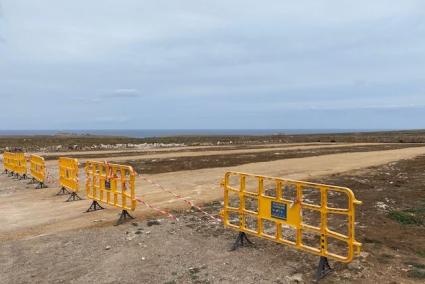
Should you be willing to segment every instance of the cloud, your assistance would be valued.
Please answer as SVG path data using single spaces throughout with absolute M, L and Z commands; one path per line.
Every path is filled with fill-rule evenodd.
M 97 117 L 94 119 L 96 122 L 103 123 L 124 123 L 129 121 L 130 119 L 129 117 L 125 116 L 115 116 L 111 115 L 113 116 L 103 116 Z
M 1 28 L 4 24 L 3 17 L 3 13 L 2 4 L 0 3 L 0 43 L 6 43 L 6 41 L 3 35 L 2 34 L 2 28 Z
M 125 88 L 121 89 L 116 89 L 111 92 L 113 93 L 105 94 L 104 97 L 109 98 L 135 98 L 140 97 L 141 94 L 140 93 L 137 89 L 128 89 Z
M 3 104 L 2 114 L 10 120 L 0 120 L 0 128 L 27 127 L 13 107 L 19 103 L 19 111 L 30 116 L 34 127 L 45 128 L 67 126 L 94 128 L 111 127 L 106 121 L 87 119 L 94 116 L 103 117 L 107 113 L 121 118 L 131 113 L 131 121 L 126 121 L 126 127 L 141 128 L 210 128 L 237 127 L 293 128 L 320 125 L 324 129 L 347 122 L 346 128 L 362 128 L 372 120 L 386 129 L 397 119 L 407 127 L 421 123 L 425 126 L 425 114 L 415 109 L 415 116 L 409 116 L 410 105 L 425 106 L 425 81 L 423 69 L 425 62 L 425 2 L 421 0 L 334 1 L 330 0 L 308 1 L 270 0 L 267 5 L 259 1 L 233 0 L 201 1 L 197 0 L 175 1 L 106 1 L 0 0 L 3 15 L 0 19 L 0 36 L 7 40 L 7 44 L 0 43 L 0 98 Z M 336 110 L 349 110 L 351 119 L 337 121 L 332 115 Z M 50 109 L 43 116 L 31 115 L 35 109 Z M 308 118 L 313 109 L 319 115 L 312 120 Z M 387 114 L 399 107 L 403 109 L 391 116 Z M 408 115 L 399 116 L 404 109 Z

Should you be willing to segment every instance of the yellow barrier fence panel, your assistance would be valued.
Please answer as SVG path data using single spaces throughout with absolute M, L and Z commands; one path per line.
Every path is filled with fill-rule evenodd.
M 6 174 L 8 173 L 8 152 L 5 152 L 4 150 L 3 155 L 3 173 L 7 173 Z
M 17 178 L 20 179 L 25 179 L 27 175 L 27 161 L 24 153 L 22 152 L 15 152 L 14 154 L 13 152 L 12 161 L 14 170 L 13 171 Z
M 112 164 L 105 162 L 87 161 L 85 166 L 86 178 L 86 197 L 93 200 L 93 202 L 87 212 L 103 209 L 103 207 L 97 202 L 101 202 L 122 209 L 122 212 L 117 224 L 119 224 L 128 218 L 133 218 L 127 211 L 134 211 L 137 205 L 135 195 L 135 178 L 136 174 L 131 166 L 124 165 Z
M 16 163 L 15 153 L 11 152 L 4 152 L 3 156 L 4 164 L 4 172 L 9 174 L 9 176 L 11 176 L 15 175 Z
M 78 196 L 79 188 L 79 163 L 77 159 L 70 158 L 64 157 L 59 157 L 59 180 L 60 190 L 56 195 L 70 194 L 69 198 L 66 200 L 67 202 L 80 200 L 82 199 Z
M 13 174 L 14 169 L 13 166 L 13 153 L 9 152 L 4 152 L 3 155 L 3 159 L 4 173 L 9 174 Z
M 30 172 L 33 179 L 33 181 L 37 181 L 39 184 L 36 188 L 41 188 L 46 187 L 45 183 L 46 175 L 46 170 L 45 161 L 43 157 L 36 155 L 30 155 Z
M 11 152 L 10 155 L 10 160 L 11 176 L 12 176 L 16 175 L 16 171 L 18 164 L 17 160 L 16 153 Z
M 260 238 L 271 240 L 321 257 L 317 274 L 317 279 L 323 278 L 331 270 L 327 258 L 348 264 L 360 251 L 361 244 L 355 240 L 355 206 L 362 204 L 355 197 L 352 191 L 347 188 L 299 181 L 234 172 L 227 172 L 222 185 L 224 189 L 224 207 L 221 214 L 225 226 L 240 232 L 233 249 L 243 244 L 244 240 L 248 241 L 246 234 L 254 235 Z

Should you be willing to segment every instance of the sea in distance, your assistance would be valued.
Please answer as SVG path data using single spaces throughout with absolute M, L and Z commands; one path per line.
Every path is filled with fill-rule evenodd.
M 100 130 L 82 129 L 74 130 L 0 130 L 0 136 L 21 136 L 44 135 L 86 135 L 109 136 L 117 136 L 137 138 L 157 137 L 180 136 L 212 136 L 251 135 L 259 136 L 266 135 L 275 135 L 284 134 L 288 135 L 303 134 L 345 133 L 359 132 L 384 131 L 383 129 L 304 129 L 106 129 Z

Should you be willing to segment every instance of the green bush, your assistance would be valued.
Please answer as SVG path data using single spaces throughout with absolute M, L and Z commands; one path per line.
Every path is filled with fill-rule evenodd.
M 389 218 L 390 218 L 404 225 L 421 225 L 423 224 L 423 220 L 420 217 L 413 213 L 404 211 L 397 211 L 396 210 L 389 212 Z
M 425 270 L 421 269 L 414 268 L 413 270 L 412 268 L 412 270 L 408 272 L 408 277 L 412 278 L 421 279 L 425 279 Z

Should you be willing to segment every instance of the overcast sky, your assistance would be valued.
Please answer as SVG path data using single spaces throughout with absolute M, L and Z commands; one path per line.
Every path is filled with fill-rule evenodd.
M 425 1 L 391 0 L 357 1 L 312 1 L 185 0 L 152 1 L 132 0 L 0 0 L 0 129 L 34 129 L 183 128 L 321 128 L 425 128 Z

